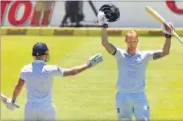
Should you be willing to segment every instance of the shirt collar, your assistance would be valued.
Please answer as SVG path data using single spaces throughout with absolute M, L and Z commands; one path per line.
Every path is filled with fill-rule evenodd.
M 42 60 L 34 60 L 34 63 L 44 63 L 44 64 L 46 63 Z
M 129 54 L 126 48 L 125 53 L 126 54 L 130 56 L 133 56 L 138 55 L 140 51 L 138 50 L 140 49 L 136 49 L 136 53 L 133 55 Z

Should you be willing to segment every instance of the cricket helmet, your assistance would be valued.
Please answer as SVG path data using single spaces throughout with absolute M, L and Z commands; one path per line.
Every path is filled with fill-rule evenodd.
M 35 44 L 32 49 L 32 56 L 38 56 L 45 55 L 45 52 L 49 50 L 46 44 L 41 42 L 39 42 Z
M 113 4 L 104 4 L 104 6 L 103 4 L 99 10 L 100 11 L 104 12 L 105 15 L 109 23 L 110 22 L 114 22 L 118 20 L 119 20 L 120 16 L 120 11 L 118 7 Z

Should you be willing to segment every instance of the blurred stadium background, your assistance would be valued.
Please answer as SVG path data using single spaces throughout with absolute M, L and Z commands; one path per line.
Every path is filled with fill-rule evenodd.
M 50 64 L 56 64 L 62 67 L 70 67 L 81 64 L 87 60 L 89 56 L 99 52 L 103 54 L 105 62 L 85 72 L 74 77 L 64 78 L 55 78 L 54 83 L 54 101 L 57 112 L 57 120 L 116 120 L 115 100 L 117 72 L 115 60 L 112 56 L 108 55 L 101 44 L 100 35 L 100 30 L 95 23 L 98 10 L 103 4 L 112 3 L 119 7 L 121 16 L 119 21 L 110 24 L 108 31 L 110 41 L 119 47 L 125 48 L 124 37 L 127 31 L 132 29 L 137 31 L 140 36 L 140 50 L 148 49 L 151 50 L 162 48 L 164 40 L 161 30 L 160 25 L 145 12 L 145 6 L 149 5 L 159 12 L 165 19 L 170 20 L 174 23 L 177 33 L 183 37 L 183 2 L 179 1 L 168 1 L 164 0 L 160 1 L 155 1 L 145 0 L 139 1 L 135 0 L 131 1 L 90 1 L 51 1 L 44 2 L 28 0 L 26 1 L 6 1 L 1 1 L 1 76 L 1 92 L 10 97 L 19 75 L 19 73 L 22 66 L 32 61 L 31 52 L 33 44 L 40 41 L 47 43 L 50 49 L 51 57 Z M 170 55 L 165 58 L 149 63 L 147 71 L 147 85 L 146 89 L 151 109 L 151 120 L 183 120 L 183 60 L 183 46 L 173 36 L 171 51 Z M 26 102 L 26 90 L 24 89 L 17 101 L 22 108 L 10 112 L 4 105 L 1 105 L 1 120 L 23 120 L 24 114 L 24 105 Z

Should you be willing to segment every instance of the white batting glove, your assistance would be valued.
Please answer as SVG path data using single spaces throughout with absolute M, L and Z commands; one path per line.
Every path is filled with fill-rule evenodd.
M 102 26 L 105 24 L 108 24 L 107 18 L 105 16 L 104 12 L 100 11 L 98 13 L 97 19 L 97 23 Z
M 174 29 L 174 27 L 172 23 L 170 22 L 172 21 L 166 21 L 168 22 L 164 22 L 166 23 L 162 25 L 163 33 L 168 35 L 172 35 L 172 33 Z
M 20 107 L 16 104 L 14 103 L 13 102 L 11 98 L 8 98 L 6 102 L 6 107 L 11 110 L 15 110 L 13 109 L 18 108 Z
M 11 110 L 14 110 L 16 108 L 13 106 L 12 99 L 10 98 L 8 98 L 6 103 L 6 107 Z
M 95 55 L 90 57 L 88 61 L 88 66 L 91 67 L 92 67 L 97 64 L 103 61 L 103 58 L 101 54 L 99 53 Z

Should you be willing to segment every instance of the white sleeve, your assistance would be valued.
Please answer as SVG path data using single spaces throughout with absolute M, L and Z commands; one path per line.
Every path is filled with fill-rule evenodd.
M 153 51 L 145 51 L 145 57 L 147 60 L 148 61 L 155 60 L 153 58 L 153 54 L 157 52 L 162 52 L 162 50 L 155 50 Z
M 50 71 L 51 75 L 54 76 L 63 76 L 64 70 L 64 69 L 58 66 L 54 65 L 52 65 Z
M 26 79 L 25 73 L 25 69 L 24 66 L 21 70 L 19 78 L 20 78 L 25 81 Z
M 119 48 L 116 48 L 116 53 L 114 55 L 117 60 L 119 60 L 124 57 L 124 50 Z

